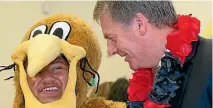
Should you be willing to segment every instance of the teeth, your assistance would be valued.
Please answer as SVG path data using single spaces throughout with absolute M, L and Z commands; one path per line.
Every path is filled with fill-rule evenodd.
M 49 91 L 58 90 L 58 87 L 47 87 L 49 88 L 45 88 L 41 91 Z

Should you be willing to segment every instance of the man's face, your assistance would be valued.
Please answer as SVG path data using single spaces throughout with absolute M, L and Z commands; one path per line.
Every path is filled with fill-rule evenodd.
M 65 90 L 68 79 L 68 65 L 67 61 L 60 56 L 57 58 L 44 68 L 34 77 L 32 78 L 28 76 L 27 78 L 28 84 L 32 92 L 37 99 L 42 103 L 47 103 L 55 101 L 61 98 Z M 27 63 L 25 66 L 26 69 L 27 65 Z
M 106 12 L 100 18 L 100 22 L 102 29 L 103 34 L 105 38 L 107 41 L 107 50 L 109 55 L 113 55 L 118 54 L 122 57 L 125 57 L 125 61 L 129 63 L 129 65 L 132 70 L 136 70 L 142 68 L 150 68 L 155 66 L 160 60 L 163 54 L 163 52 L 159 52 L 159 49 L 165 48 L 164 46 L 159 44 L 159 36 L 155 36 L 153 32 L 154 32 L 152 25 L 148 25 L 147 29 L 149 29 L 142 36 L 139 27 L 136 20 L 134 18 L 131 24 L 127 27 L 125 27 L 119 23 L 111 19 L 110 14 Z

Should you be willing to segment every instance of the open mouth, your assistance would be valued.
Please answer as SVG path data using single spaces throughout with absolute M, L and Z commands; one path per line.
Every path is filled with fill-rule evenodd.
M 59 90 L 59 87 L 53 86 L 48 86 L 50 87 L 45 87 L 38 91 L 42 92 L 46 92 L 57 91 Z
M 60 98 L 62 95 L 63 94 L 61 90 L 61 87 L 55 86 L 46 86 L 41 89 L 40 90 L 37 96 L 38 100 L 43 103 L 47 103 L 55 101 L 59 99 L 60 99 Z
M 54 91 L 58 90 L 58 87 L 46 87 L 48 88 L 44 88 L 40 91 L 44 92 L 42 91 Z
M 126 55 L 123 57 L 126 59 L 124 59 L 127 63 L 128 61 L 128 56 Z
M 124 55 L 119 54 L 123 59 L 124 57 L 124 61 L 128 62 L 128 55 L 126 53 L 125 55 L 123 54 Z

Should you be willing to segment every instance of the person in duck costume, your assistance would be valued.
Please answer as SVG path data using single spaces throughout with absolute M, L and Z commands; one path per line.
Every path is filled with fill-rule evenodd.
M 67 14 L 55 14 L 41 20 L 36 23 L 28 30 L 23 39 L 21 43 L 16 49 L 12 55 L 13 64 L 1 70 L 15 68 L 14 83 L 16 91 L 14 101 L 13 108 L 126 108 L 126 103 L 115 102 L 101 98 L 88 99 L 87 96 L 88 84 L 90 85 L 89 81 L 96 76 L 100 77 L 97 72 L 97 71 L 101 62 L 101 51 L 100 46 L 98 40 L 96 36 L 90 27 L 83 21 L 79 18 L 73 15 Z M 65 72 L 64 77 L 60 72 Z

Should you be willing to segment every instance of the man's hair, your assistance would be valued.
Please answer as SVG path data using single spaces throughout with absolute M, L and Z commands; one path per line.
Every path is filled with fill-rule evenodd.
M 99 22 L 101 15 L 102 15 L 106 12 L 109 12 L 111 18 L 116 21 L 124 25 L 129 25 L 133 19 L 135 17 L 136 13 L 140 13 L 144 15 L 149 21 L 151 23 L 158 27 L 163 26 L 171 26 L 177 22 L 177 16 L 175 10 L 171 1 L 97 1 L 96 5 L 94 9 L 93 15 L 93 19 Z

